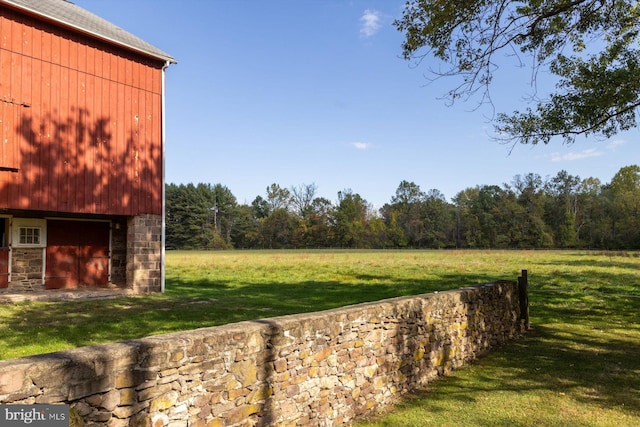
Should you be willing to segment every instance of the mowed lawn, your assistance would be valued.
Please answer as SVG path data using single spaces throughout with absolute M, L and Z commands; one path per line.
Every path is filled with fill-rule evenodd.
M 523 268 L 529 271 L 532 330 L 525 337 L 438 381 L 383 416 L 362 426 L 640 426 L 640 254 L 631 252 L 613 253 L 573 251 L 326 251 L 167 252 L 166 294 L 101 301 L 0 303 L 0 358 L 5 359 L 86 345 L 293 313 L 323 310 L 335 307 L 403 295 L 424 293 L 505 279 L 515 280 Z

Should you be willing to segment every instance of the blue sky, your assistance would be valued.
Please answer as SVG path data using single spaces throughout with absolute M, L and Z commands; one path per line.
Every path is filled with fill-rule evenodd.
M 392 26 L 393 19 L 400 18 L 404 0 L 361 1 L 317 0 L 73 0 L 76 4 L 108 20 L 174 56 L 179 63 L 167 69 L 167 111 L 166 181 L 176 183 L 219 183 L 228 187 L 241 203 L 250 203 L 257 195 L 266 196 L 266 187 L 273 183 L 286 187 L 315 183 L 319 195 L 335 202 L 338 190 L 351 189 L 378 208 L 390 201 L 402 179 L 417 183 L 423 191 L 437 189 L 450 199 L 466 187 L 508 183 L 518 174 L 537 173 L 543 177 L 556 175 L 561 169 L 583 178 L 594 177 L 605 183 L 623 166 L 640 163 L 640 147 L 637 129 L 608 140 L 578 139 L 574 145 L 563 145 L 560 140 L 545 146 L 504 146 L 491 139 L 490 108 L 478 108 L 474 100 L 449 107 L 439 98 L 458 82 L 451 80 L 427 81 L 428 67 L 439 65 L 430 59 L 417 67 L 401 58 L 402 35 Z M 491 88 L 496 110 L 507 112 L 524 108 L 523 98 L 531 92 L 529 71 L 506 63 Z M 539 79 L 540 89 L 545 90 L 543 79 Z

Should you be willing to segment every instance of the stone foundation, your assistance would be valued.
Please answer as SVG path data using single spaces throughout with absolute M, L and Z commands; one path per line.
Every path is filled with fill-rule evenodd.
M 137 293 L 159 292 L 162 290 L 161 275 L 162 251 L 162 216 L 149 214 L 129 218 L 127 224 L 126 287 Z
M 8 286 L 8 290 L 12 292 L 20 292 L 39 291 L 45 289 L 43 281 L 44 255 L 44 248 L 12 248 L 11 255 L 11 281 Z
M 393 299 L 315 313 L 287 316 L 164 335 L 0 362 L 0 403 L 70 404 L 72 417 L 80 421 L 78 425 L 119 427 L 130 426 L 333 426 L 347 424 L 394 403 L 404 394 L 470 361 L 518 336 L 523 330 L 524 321 L 521 317 L 521 293 L 516 282 L 500 282 L 439 293 Z

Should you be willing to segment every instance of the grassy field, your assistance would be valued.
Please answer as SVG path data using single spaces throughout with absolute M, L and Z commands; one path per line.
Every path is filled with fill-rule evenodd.
M 387 415 L 360 426 L 635 426 L 640 424 L 640 253 L 600 253 L 569 251 L 271 251 L 235 252 L 167 252 L 166 294 L 101 301 L 39 302 L 0 305 L 0 358 L 4 359 L 93 344 L 252 319 L 319 310 L 402 295 L 425 293 L 502 279 L 514 280 L 523 268 L 529 270 L 532 331 L 521 339 L 421 391 Z
M 500 279 L 515 279 L 521 269 L 527 267 L 526 252 L 438 252 L 412 251 L 244 251 L 222 252 L 171 252 L 167 254 L 166 294 L 104 301 L 64 302 L 32 302 L 13 305 L 0 304 L 0 358 L 4 359 L 150 335 L 294 313 L 323 310 L 366 301 L 373 301 L 400 295 L 418 294 Z

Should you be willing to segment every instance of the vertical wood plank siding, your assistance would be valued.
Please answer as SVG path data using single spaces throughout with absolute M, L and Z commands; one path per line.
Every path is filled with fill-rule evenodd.
M 0 209 L 17 209 L 117 215 L 161 214 L 162 169 L 161 112 L 161 76 L 163 63 L 93 40 L 86 40 L 70 31 L 39 22 L 0 6 Z

